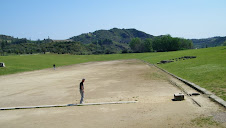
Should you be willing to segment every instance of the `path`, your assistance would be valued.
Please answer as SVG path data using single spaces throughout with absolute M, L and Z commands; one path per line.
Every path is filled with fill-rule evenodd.
M 78 89 L 79 83 L 84 76 L 86 78 L 85 85 L 85 102 L 88 103 L 109 102 L 128 101 L 138 101 L 138 103 L 132 104 L 115 104 L 105 105 L 60 107 L 54 108 L 26 109 L 0 111 L 0 126 L 5 128 L 10 127 L 16 127 L 20 128 L 29 127 L 37 128 L 44 127 L 52 128 L 57 127 L 74 127 L 78 128 L 87 127 L 132 127 L 152 128 L 165 127 L 183 127 L 187 128 L 196 127 L 191 124 L 191 120 L 201 116 L 207 116 L 219 112 L 224 112 L 225 110 L 221 107 L 202 95 L 195 98 L 203 107 L 200 107 L 195 104 L 186 96 L 185 100 L 176 102 L 172 101 L 174 93 L 182 92 L 175 86 L 170 84 L 169 80 L 176 82 L 182 86 L 180 82 L 156 68 L 137 60 L 122 60 L 120 61 L 94 62 L 62 67 L 58 68 L 54 71 L 53 69 L 49 69 L 3 76 L 0 76 L 0 107 L 30 106 L 43 105 L 72 104 L 79 103 L 80 94 Z M 188 92 L 192 92 L 194 91 L 189 89 Z

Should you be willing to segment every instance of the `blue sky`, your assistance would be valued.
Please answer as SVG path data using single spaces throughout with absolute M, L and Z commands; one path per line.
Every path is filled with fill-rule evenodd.
M 204 38 L 216 36 L 226 36 L 226 0 L 0 0 L 0 34 L 3 34 L 21 38 L 26 38 L 34 40 L 39 39 L 47 38 L 48 36 L 52 39 L 66 39 L 70 37 L 101 29 L 110 29 L 115 27 L 120 28 L 134 28 L 156 36 L 159 35 L 169 34 L 174 37 L 193 38 Z

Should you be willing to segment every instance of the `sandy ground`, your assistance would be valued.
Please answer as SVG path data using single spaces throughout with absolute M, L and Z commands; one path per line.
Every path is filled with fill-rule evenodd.
M 107 102 L 122 101 L 138 101 L 138 103 L 126 104 L 103 105 L 85 106 L 77 106 L 50 108 L 23 109 L 15 110 L 8 110 L 0 111 L 0 127 L 7 128 L 15 127 L 19 128 L 30 127 L 38 128 L 69 127 L 77 128 L 88 127 L 99 127 L 122 128 L 126 127 L 149 128 L 185 128 L 198 127 L 190 121 L 203 116 L 223 115 L 225 117 L 225 109 L 217 104 L 211 101 L 203 95 L 193 97 L 202 107 L 194 104 L 190 97 L 186 96 L 184 101 L 172 101 L 174 93 L 182 92 L 179 88 L 169 82 L 171 80 L 187 90 L 187 92 L 192 93 L 196 91 L 188 87 L 179 81 L 171 77 L 154 67 L 137 60 L 123 60 L 119 61 L 95 62 L 60 67 L 55 70 L 49 69 L 3 76 L 0 76 L 0 107 L 32 106 L 39 105 L 72 104 L 79 103 L 80 96 L 79 91 L 79 84 L 82 78 L 86 78 L 85 85 L 85 103 Z M 220 126 L 207 126 L 210 127 L 222 127 L 226 126 L 224 118 Z

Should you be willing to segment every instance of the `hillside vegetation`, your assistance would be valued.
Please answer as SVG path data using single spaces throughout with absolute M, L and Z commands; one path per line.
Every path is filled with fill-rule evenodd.
M 188 59 L 165 64 L 157 65 L 178 76 L 188 80 L 197 84 L 213 92 L 217 95 L 226 100 L 226 76 L 225 78 L 226 70 L 226 46 L 221 46 L 223 47 L 219 47 L 200 49 L 187 50 L 179 51 L 167 52 L 145 53 L 136 53 L 122 54 L 100 55 L 84 55 L 50 54 L 26 55 L 2 56 L 0 56 L 0 62 L 5 62 L 7 68 L 0 68 L 0 75 L 4 75 L 9 74 L 21 72 L 28 71 L 43 69 L 47 68 L 51 68 L 54 63 L 57 67 L 60 66 L 69 65 L 87 62 L 96 61 L 104 61 L 124 59 L 139 59 L 147 61 L 154 64 L 162 60 L 167 60 L 180 57 L 187 56 L 195 56 L 198 58 L 192 59 Z
M 20 39 L 7 36 L 0 36 L 1 40 L 0 41 L 0 51 L 1 55 L 10 54 L 25 54 L 42 53 L 51 52 L 49 53 L 68 54 L 84 55 L 97 54 L 107 54 L 120 53 L 143 52 L 166 51 L 173 51 L 185 49 L 189 49 L 193 47 L 192 41 L 186 39 L 178 38 L 171 37 L 170 35 L 166 35 L 157 37 L 153 37 L 153 36 L 137 30 L 135 29 L 119 29 L 115 28 L 108 30 L 99 30 L 92 33 L 83 34 L 78 36 L 73 37 L 67 40 L 60 40 L 62 41 L 57 40 L 47 39 L 34 41 L 25 39 L 25 38 Z M 138 39 L 138 43 L 136 40 L 133 39 Z
M 199 48 L 214 47 L 223 45 L 223 43 L 226 43 L 226 36 L 224 37 L 216 37 L 201 39 L 192 39 L 193 42 L 195 46 L 195 48 Z
M 18 39 L 20 38 L 14 38 L 10 36 L 0 35 L 0 55 L 17 54 L 25 54 L 44 53 L 48 52 L 52 53 L 65 54 L 87 55 L 94 54 L 110 54 L 121 53 L 142 52 L 169 51 L 184 50 L 182 49 L 200 48 L 213 47 L 223 45 L 224 42 L 226 42 L 226 37 L 218 37 L 203 39 L 194 39 L 190 40 L 176 37 L 171 37 L 170 35 L 154 36 L 138 30 L 134 29 L 122 29 L 114 28 L 109 30 L 100 30 L 93 32 L 87 33 L 72 37 L 66 40 L 53 40 L 49 38 L 42 40 L 37 40 L 35 41 L 24 38 Z
M 132 39 L 137 37 L 141 39 L 152 38 L 155 36 L 151 35 L 150 35 L 141 31 L 134 29 L 124 29 L 112 28 L 114 29 L 106 30 L 99 30 L 92 33 L 91 32 L 89 33 L 82 34 L 78 36 L 71 37 L 70 39 L 76 41 L 81 42 L 85 44 L 87 44 L 98 41 L 99 40 L 103 40 L 107 39 L 108 40 L 113 40 L 111 41 L 125 44 L 129 44 L 129 43 Z

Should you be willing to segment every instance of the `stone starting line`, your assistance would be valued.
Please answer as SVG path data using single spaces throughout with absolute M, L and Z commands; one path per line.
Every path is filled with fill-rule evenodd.
M 41 108 L 46 108 L 57 107 L 61 107 L 76 106 L 83 106 L 98 105 L 113 104 L 125 104 L 132 103 L 136 103 L 139 101 L 120 101 L 118 102 L 108 102 L 92 103 L 76 104 L 69 104 L 53 105 L 48 105 L 32 106 L 28 106 L 12 107 L 0 108 L 0 110 L 9 110 L 22 109 L 26 109 Z

